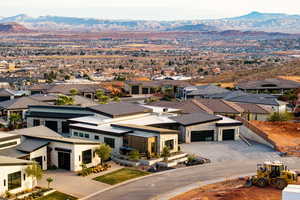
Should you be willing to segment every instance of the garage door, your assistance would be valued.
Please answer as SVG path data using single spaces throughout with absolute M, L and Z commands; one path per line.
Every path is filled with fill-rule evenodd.
M 191 134 L 191 142 L 202 141 L 214 141 L 214 131 L 212 130 L 209 130 L 205 131 L 192 131 Z
M 235 136 L 234 138 L 235 134 L 235 129 L 230 129 L 226 130 L 223 130 L 222 133 L 222 139 L 225 140 L 234 140 Z

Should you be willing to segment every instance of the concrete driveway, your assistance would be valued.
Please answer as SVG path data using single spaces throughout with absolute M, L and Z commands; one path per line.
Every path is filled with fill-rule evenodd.
M 38 185 L 43 187 L 47 187 L 47 183 L 46 179 L 49 177 L 53 178 L 54 180 L 51 184 L 50 188 L 51 187 L 59 191 L 76 197 L 81 198 L 90 194 L 106 188 L 111 187 L 111 185 L 105 184 L 97 181 L 91 180 L 95 177 L 103 175 L 119 169 L 123 167 L 120 166 L 115 164 L 112 164 L 112 168 L 104 172 L 99 173 L 97 174 L 93 174 L 89 176 L 85 177 L 79 176 L 74 172 L 59 169 L 57 170 L 50 170 L 46 171 L 42 179 L 38 183 Z
M 181 144 L 181 151 L 188 153 L 193 154 L 207 158 L 211 160 L 211 162 L 219 162 L 228 161 L 260 159 L 269 160 L 276 160 L 281 158 L 276 151 L 267 146 L 250 141 L 250 143 L 253 145 L 249 146 L 247 144 L 240 140 L 236 141 L 232 141 L 214 142 L 195 142 L 188 144 Z

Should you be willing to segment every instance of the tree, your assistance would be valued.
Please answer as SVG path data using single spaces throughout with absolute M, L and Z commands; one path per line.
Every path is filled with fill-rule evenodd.
M 165 159 L 163 160 L 167 160 L 167 159 L 171 154 L 170 155 L 170 151 L 169 147 L 165 146 L 163 149 L 162 154 L 161 152 L 161 156 Z
M 55 104 L 58 105 L 72 105 L 74 104 L 74 100 L 73 97 L 71 97 L 63 95 L 59 95 L 58 99 L 57 99 Z
M 284 121 L 288 121 L 292 120 L 294 116 L 293 115 L 292 113 L 285 112 L 281 113 L 279 112 L 275 112 L 269 116 L 268 121 L 275 122 L 282 121 L 280 122 Z
M 16 113 L 11 113 L 9 117 L 9 127 L 12 129 L 20 128 L 22 121 L 22 116 L 20 114 Z
M 71 95 L 74 96 L 79 94 L 79 93 L 78 89 L 74 88 L 73 87 L 70 91 Z
M 48 184 L 48 190 L 50 188 L 50 184 L 54 181 L 54 179 L 50 177 L 49 176 L 46 180 Z
M 25 170 L 26 174 L 29 176 L 36 178 L 38 180 L 40 180 L 42 178 L 43 174 L 43 172 L 40 165 L 36 163 L 31 164 L 33 165 L 28 166 Z
M 95 151 L 95 152 L 101 159 L 101 165 L 110 158 L 112 150 L 111 147 L 106 144 L 101 144 Z
M 96 96 L 98 99 L 102 96 L 104 96 L 104 94 L 103 90 L 97 90 L 95 96 L 96 94 Z
M 132 150 L 129 154 L 129 158 L 132 160 L 136 161 L 139 160 L 141 156 L 140 155 L 139 151 L 135 150 Z

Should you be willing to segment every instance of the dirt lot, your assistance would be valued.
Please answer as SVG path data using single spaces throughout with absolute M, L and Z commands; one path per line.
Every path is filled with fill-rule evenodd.
M 249 188 L 243 187 L 245 180 L 232 180 L 228 181 L 222 182 L 215 184 L 208 185 L 190 191 L 177 196 L 170 200 L 281 200 L 281 191 L 271 187 L 261 188 L 253 186 Z
M 268 136 L 268 138 L 272 140 L 276 145 L 278 150 L 285 152 L 289 149 L 291 149 L 298 150 L 298 149 L 300 145 L 300 123 L 284 122 L 268 122 L 254 121 L 249 122 L 254 125 L 258 128 L 265 132 Z

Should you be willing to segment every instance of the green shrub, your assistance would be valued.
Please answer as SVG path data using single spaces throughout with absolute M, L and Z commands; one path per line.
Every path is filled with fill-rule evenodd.
M 275 112 L 269 116 L 268 121 L 273 122 L 279 122 L 288 121 L 293 119 L 293 114 L 291 113 L 286 112 L 282 113 L 278 112 Z
M 131 160 L 136 161 L 140 159 L 141 156 L 140 155 L 139 151 L 135 150 L 132 150 L 129 154 L 130 161 Z

